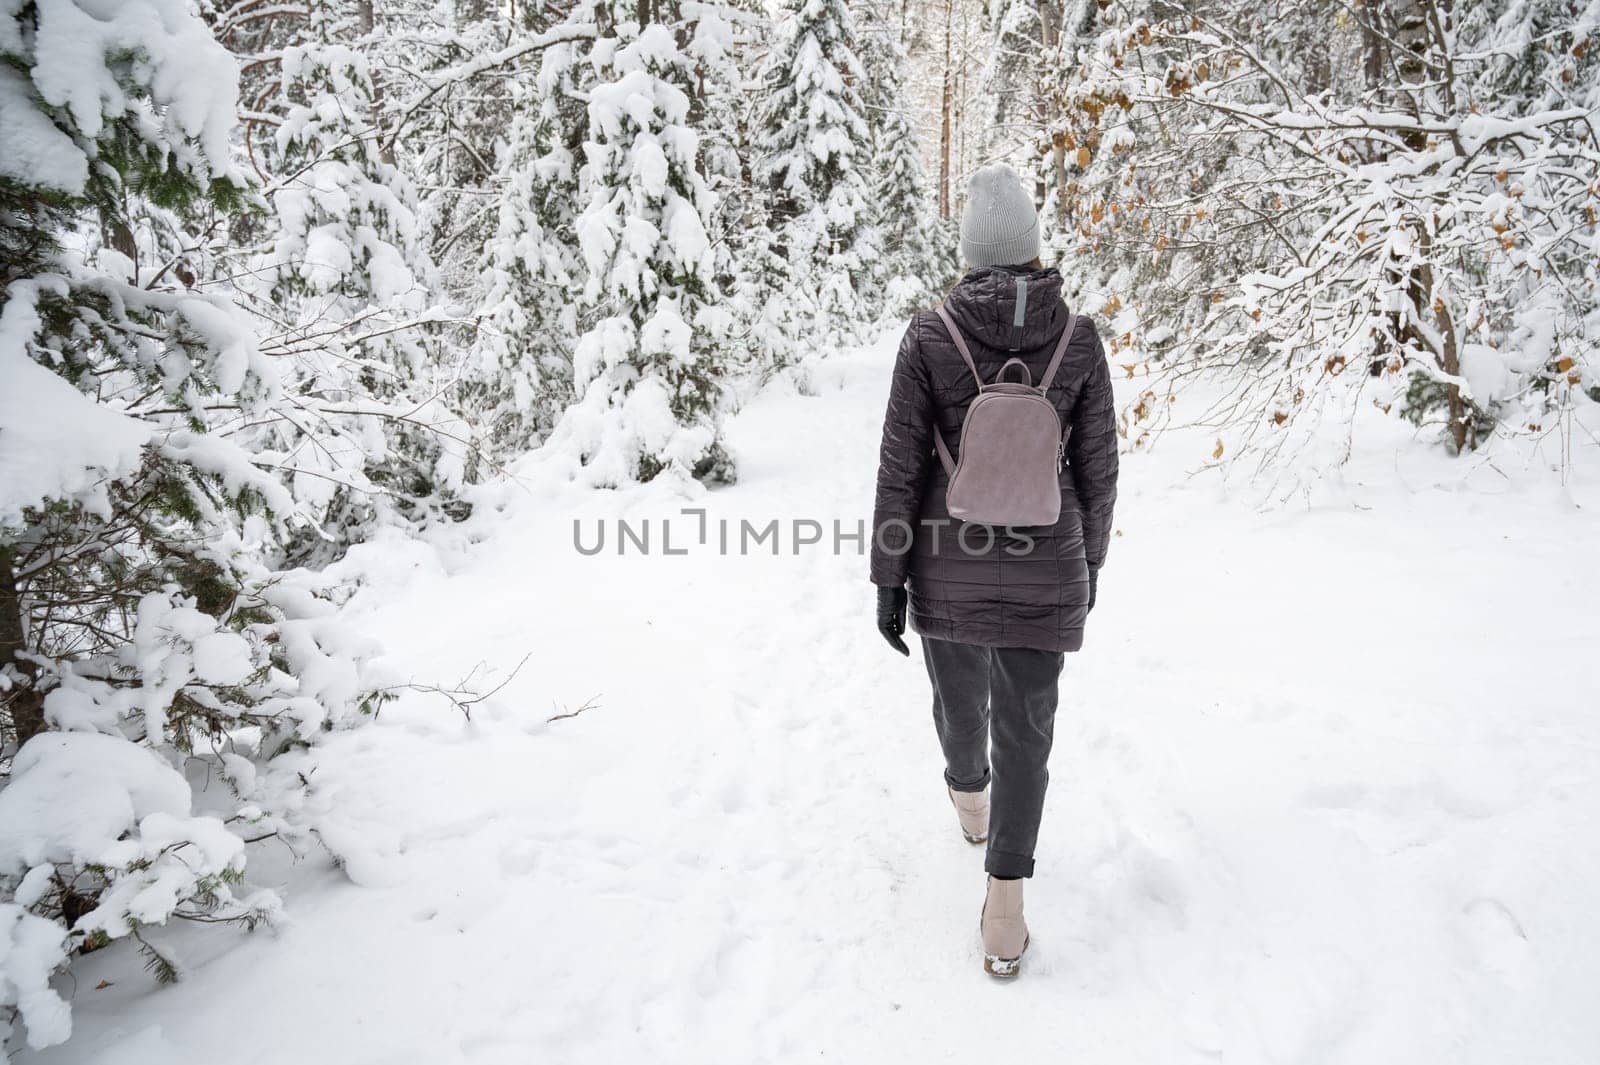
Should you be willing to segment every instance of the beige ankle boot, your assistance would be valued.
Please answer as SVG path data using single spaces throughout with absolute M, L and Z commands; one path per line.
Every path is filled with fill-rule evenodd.
M 987 892 L 980 922 L 981 937 L 985 956 L 984 970 L 992 975 L 1002 977 L 1016 976 L 1021 957 L 1028 945 L 1029 936 L 1023 913 L 1023 880 L 998 880 L 991 876 L 988 880 Z
M 963 836 L 969 843 L 978 844 L 986 841 L 989 827 L 989 793 L 987 788 L 979 792 L 962 792 L 947 788 L 952 802 L 958 812 L 958 819 Z

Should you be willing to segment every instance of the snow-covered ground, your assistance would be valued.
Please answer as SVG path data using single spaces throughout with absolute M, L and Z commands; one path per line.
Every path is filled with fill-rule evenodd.
M 893 338 L 819 365 L 812 397 L 774 389 L 752 401 L 730 426 L 743 481 L 688 503 L 659 487 L 618 494 L 534 487 L 513 494 L 492 536 L 447 567 L 422 547 L 357 552 L 372 581 L 349 609 L 419 681 L 453 681 L 485 662 L 502 676 L 527 654 L 523 670 L 468 722 L 434 696 L 412 695 L 330 744 L 314 780 L 338 816 L 328 842 L 347 857 L 344 873 L 319 857 L 292 867 L 267 844 L 252 860 L 252 876 L 282 886 L 293 922 L 276 933 L 168 935 L 192 978 L 158 989 L 121 946 L 76 966 L 73 1041 L 26 1062 L 179 1063 L 888 1062 L 1591 1063 L 1600 1049 L 1600 842 L 1600 656 L 1600 521 L 1561 490 L 1499 487 L 1488 468 L 1453 488 L 1427 487 L 1465 468 L 1401 446 L 1363 451 L 1338 502 L 1253 512 L 1189 473 L 1210 446 L 1178 436 L 1125 461 L 1116 533 L 1084 653 L 1068 659 L 1037 877 L 1027 886 L 1033 943 L 1018 982 L 999 984 L 980 972 L 981 851 L 962 842 L 942 786 L 922 666 L 891 654 L 873 630 L 864 556 L 832 552 L 832 522 L 866 521 Z M 572 528 L 620 516 L 655 519 L 649 555 L 577 552 Z M 717 553 L 718 520 L 783 521 L 779 557 Z M 821 521 L 825 544 L 793 553 L 792 519 Z M 711 544 L 702 548 L 682 505 L 706 507 Z M 686 556 L 660 554 L 663 518 Z

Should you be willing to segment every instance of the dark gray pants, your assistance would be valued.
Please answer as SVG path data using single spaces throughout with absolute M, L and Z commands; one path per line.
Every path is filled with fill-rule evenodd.
M 1059 681 L 1065 654 L 1024 648 L 993 648 L 924 637 L 920 640 L 933 689 L 933 717 L 946 762 L 945 781 L 955 791 L 981 792 L 992 780 L 990 825 L 985 868 L 992 875 L 1027 878 L 1033 871 L 1033 857 L 1048 780 L 1047 760 L 1051 749 Z

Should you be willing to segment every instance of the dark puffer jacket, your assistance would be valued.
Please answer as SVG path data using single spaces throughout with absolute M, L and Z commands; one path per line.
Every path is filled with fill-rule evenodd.
M 1081 646 L 1089 596 L 1089 568 L 1103 564 L 1109 540 L 1118 469 L 1114 406 L 1108 366 L 1094 324 L 1081 314 L 1049 395 L 1065 426 L 1071 426 L 1061 478 L 1062 510 L 1054 526 L 1016 530 L 1018 538 L 1008 538 L 1005 530 L 951 520 L 944 501 L 948 478 L 935 454 L 932 434 L 936 425 L 958 461 L 960 426 L 978 387 L 938 315 L 932 309 L 915 315 L 899 347 L 884 425 L 874 513 L 871 581 L 891 588 L 909 582 L 910 627 L 923 635 L 979 645 L 1076 652 Z M 979 268 L 965 275 L 946 302 L 986 382 L 992 381 L 1007 358 L 1020 357 L 1038 383 L 1070 315 L 1060 297 L 1062 278 L 1056 269 Z M 1028 279 L 1028 291 L 1019 350 L 1010 352 L 1018 275 Z

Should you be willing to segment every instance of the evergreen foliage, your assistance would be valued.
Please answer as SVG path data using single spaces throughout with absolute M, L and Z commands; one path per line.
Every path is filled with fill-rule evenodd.
M 20 253 L 7 260 L 0 341 L 0 693 L 9 771 L 0 804 L 0 918 L 10 943 L 0 970 L 0 1009 L 22 1020 L 30 1046 L 60 1042 L 71 1029 L 65 1005 L 43 982 L 69 956 L 178 918 L 253 924 L 277 913 L 276 896 L 244 884 L 244 834 L 308 841 L 299 753 L 323 732 L 369 715 L 384 697 L 369 664 L 374 649 L 339 629 L 321 577 L 275 567 L 272 549 L 300 516 L 270 457 L 250 449 L 238 419 L 270 419 L 283 387 L 250 322 L 225 293 L 150 257 L 171 244 L 198 248 L 196 229 L 240 208 L 250 195 L 230 156 L 235 90 L 229 58 L 179 0 L 133 0 L 112 10 L 68 0 L 47 0 L 8 11 L 0 25 L 8 145 L 4 164 L 4 246 Z M 194 814 L 184 768 L 197 760 L 231 785 L 238 801 L 232 810 Z
M 788 28 L 765 67 L 762 128 L 757 141 L 761 156 L 757 174 L 769 189 L 772 251 L 785 262 L 786 275 L 779 280 L 780 291 L 793 294 L 805 333 L 813 338 L 836 336 L 852 322 L 869 317 L 860 309 L 871 302 L 866 283 L 877 241 L 872 227 L 871 192 L 864 149 L 872 143 L 860 90 L 865 77 L 853 15 L 844 0 L 801 0 L 790 14 Z

